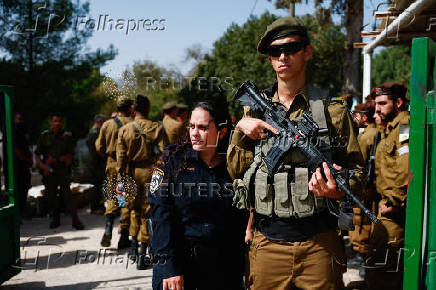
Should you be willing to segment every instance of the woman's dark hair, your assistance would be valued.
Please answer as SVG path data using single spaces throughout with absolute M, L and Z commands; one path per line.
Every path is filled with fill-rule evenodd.
M 230 117 L 228 112 L 227 103 L 225 102 L 218 103 L 218 102 L 205 101 L 201 101 L 196 104 L 191 112 L 198 108 L 201 108 L 206 111 L 210 114 L 218 130 L 225 128 L 227 128 L 227 133 L 223 138 L 218 141 L 217 153 L 225 153 L 227 149 L 229 142 L 229 138 L 225 138 L 230 135 L 231 125 Z

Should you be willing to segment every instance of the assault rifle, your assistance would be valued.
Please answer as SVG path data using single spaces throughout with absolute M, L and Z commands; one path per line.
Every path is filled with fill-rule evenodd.
M 376 135 L 374 138 L 374 144 L 370 157 L 368 158 L 367 165 L 368 171 L 367 188 L 371 187 L 375 179 L 375 158 L 376 150 L 377 146 L 380 141 L 381 135 L 380 131 L 377 131 Z
M 263 97 L 260 93 L 256 85 L 249 81 L 245 81 L 234 96 L 235 100 L 240 100 L 241 105 L 249 106 L 254 111 L 262 115 L 265 121 L 279 131 L 279 133 L 272 147 L 268 152 L 264 160 L 270 175 L 274 174 L 283 160 L 287 152 L 292 148 L 297 148 L 307 159 L 308 168 L 313 171 L 322 166 L 323 162 L 326 162 L 336 182 L 338 189 L 346 193 L 346 198 L 351 199 L 368 217 L 374 223 L 378 222 L 377 217 L 367 208 L 363 204 L 352 192 L 347 181 L 333 166 L 332 160 L 321 152 L 311 141 L 313 136 L 317 136 L 319 128 L 315 121 L 305 112 L 300 125 L 297 125 L 289 119 L 289 116 L 282 106 L 275 106 L 270 100 Z

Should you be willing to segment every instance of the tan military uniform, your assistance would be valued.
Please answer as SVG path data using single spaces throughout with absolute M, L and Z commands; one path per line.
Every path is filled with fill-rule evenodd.
M 344 249 L 337 231 L 331 231 L 318 234 L 303 242 L 276 242 L 268 240 L 263 234 L 256 230 L 254 239 L 250 249 L 250 289 L 284 289 L 292 285 L 304 289 L 315 289 L 314 285 L 321 289 L 341 289 L 342 285 L 342 273 L 345 269 L 346 260 Z M 364 177 L 362 172 L 363 162 L 358 143 L 353 130 L 353 123 L 345 105 L 339 102 L 331 102 L 327 109 L 327 119 L 329 130 L 333 135 L 332 141 L 332 159 L 337 164 L 350 169 L 358 169 L 350 182 L 353 192 L 358 195 L 360 194 Z M 232 140 L 227 152 L 227 160 L 228 170 L 232 178 L 241 178 L 253 161 L 255 142 L 236 129 L 233 135 Z M 294 99 L 289 109 L 290 119 L 294 119 L 301 116 L 304 112 L 309 110 L 309 96 L 305 87 Z M 244 108 L 244 116 L 257 117 L 248 108 Z M 280 102 L 277 92 L 275 92 L 272 102 Z
M 168 137 L 169 144 L 173 144 L 177 143 L 185 137 L 186 132 L 186 128 L 183 122 L 180 122 L 174 119 L 167 115 L 165 115 L 163 119 L 163 125 L 165 129 L 166 134 Z
M 132 209 L 131 220 L 131 225 L 129 231 L 130 236 L 138 236 L 138 242 L 150 243 L 151 239 L 147 229 L 146 221 L 150 212 L 150 206 L 146 198 L 147 194 L 146 190 L 151 179 L 152 167 L 157 157 L 157 150 L 162 152 L 168 141 L 162 126 L 157 122 L 150 121 L 143 117 L 135 117 L 134 121 L 122 127 L 119 131 L 117 146 L 117 171 L 121 174 L 128 174 L 134 178 L 137 188 L 137 196 L 133 204 L 128 205 Z M 136 127 L 139 126 L 140 130 Z
M 367 263 L 369 267 L 366 272 L 366 278 L 369 289 L 402 289 L 403 273 L 403 253 L 401 249 L 404 247 L 405 203 L 407 195 L 407 190 L 409 178 L 409 131 L 410 117 L 409 112 L 403 111 L 387 126 L 382 134 L 382 139 L 380 143 L 377 147 L 376 156 L 376 185 L 377 191 L 382 197 L 381 204 L 389 199 L 394 206 L 394 212 L 382 215 L 378 215 L 381 222 L 375 225 L 371 233 Z M 377 262 L 379 267 L 371 268 Z
M 368 251 L 369 237 L 371 229 L 371 224 L 372 224 L 368 218 L 358 206 L 353 209 L 354 214 L 353 221 L 356 230 L 349 232 L 350 239 L 353 245 L 353 250 L 354 250 L 365 255 Z M 358 137 L 359 145 L 363 156 L 364 164 L 366 164 L 373 151 L 376 133 L 380 131 L 375 124 L 369 124 Z M 371 188 L 367 188 L 363 200 L 365 205 L 374 212 L 377 210 L 379 198 L 376 196 L 375 185 Z
M 96 150 L 98 153 L 106 158 L 106 167 L 105 171 L 108 181 L 114 181 L 117 175 L 116 164 L 116 143 L 119 130 L 119 126 L 114 119 L 110 119 L 103 123 L 98 137 L 95 143 Z M 121 213 L 120 228 L 128 228 L 130 223 L 130 211 L 126 208 L 122 208 Z M 119 208 L 116 202 L 112 200 L 108 200 L 106 207 L 105 215 L 112 214 L 119 210 Z M 124 125 L 132 121 L 132 118 L 127 116 L 123 113 L 119 112 L 117 117 L 123 126 Z M 109 186 L 115 186 L 110 184 L 109 184 Z

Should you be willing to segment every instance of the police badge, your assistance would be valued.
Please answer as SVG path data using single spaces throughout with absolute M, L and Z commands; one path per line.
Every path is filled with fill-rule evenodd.
M 155 168 L 153 171 L 151 180 L 150 189 L 150 193 L 153 194 L 159 187 L 163 180 L 164 174 L 163 170 L 159 169 L 160 168 Z

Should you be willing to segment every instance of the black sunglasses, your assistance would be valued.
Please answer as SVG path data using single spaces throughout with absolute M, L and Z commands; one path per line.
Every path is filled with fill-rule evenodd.
M 280 56 L 282 52 L 286 55 L 293 54 L 299 52 L 306 45 L 302 42 L 290 42 L 286 43 L 277 45 L 270 45 L 268 48 L 268 54 L 273 57 L 278 57 Z

